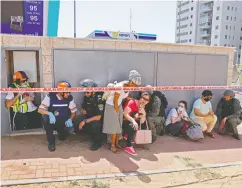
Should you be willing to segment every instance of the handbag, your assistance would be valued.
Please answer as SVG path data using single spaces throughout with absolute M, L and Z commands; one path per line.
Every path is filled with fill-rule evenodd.
M 141 124 L 140 122 L 139 128 L 136 132 L 135 141 L 136 144 L 148 144 L 152 143 L 152 134 L 151 130 L 149 130 L 147 121 L 147 119 L 145 123 L 146 125 L 146 130 L 141 130 Z
M 188 122 L 188 126 L 186 130 L 186 134 L 188 138 L 194 141 L 197 141 L 204 138 L 204 136 L 200 125 L 196 123 L 190 118 L 187 119 L 190 121 L 190 126 Z

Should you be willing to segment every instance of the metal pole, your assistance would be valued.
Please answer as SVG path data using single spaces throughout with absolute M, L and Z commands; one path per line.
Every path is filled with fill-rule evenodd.
M 132 32 L 132 11 L 130 7 L 130 32 Z
M 74 0 L 74 38 L 76 38 L 76 0 Z

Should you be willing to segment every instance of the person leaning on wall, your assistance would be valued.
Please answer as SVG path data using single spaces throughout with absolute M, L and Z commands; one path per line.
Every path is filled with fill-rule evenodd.
M 38 112 L 43 115 L 42 116 L 43 124 L 46 131 L 47 138 L 48 142 L 48 148 L 50 152 L 55 151 L 56 147 L 55 146 L 55 139 L 53 131 L 57 130 L 59 137 L 59 139 L 63 141 L 66 140 L 68 133 L 72 133 L 74 132 L 74 128 L 73 121 L 76 115 L 77 108 L 73 98 L 70 92 L 60 92 L 56 93 L 51 93 L 47 94 L 39 107 Z M 57 88 L 70 88 L 71 86 L 68 82 L 64 81 L 57 83 Z
M 241 124 L 241 105 L 239 100 L 235 98 L 235 94 L 234 91 L 230 90 L 226 90 L 224 93 L 224 94 L 223 98 L 221 98 L 217 107 L 216 114 L 218 118 L 219 126 L 219 134 L 223 135 L 224 134 L 231 132 L 234 138 L 238 140 L 240 140 L 240 137 L 238 133 L 237 126 Z
M 90 148 L 90 150 L 94 151 L 98 150 L 101 146 L 103 141 L 104 135 L 102 132 L 102 128 L 103 124 L 102 120 L 104 107 L 104 102 L 102 98 L 103 94 L 103 92 L 85 92 L 85 94 L 82 105 L 81 114 L 81 120 L 78 129 L 89 134 L 93 142 Z M 97 85 L 95 81 L 90 79 L 86 79 L 80 82 L 81 87 L 97 87 Z
M 104 116 L 103 127 L 103 133 L 112 135 L 111 142 L 111 150 L 114 154 L 115 153 L 119 150 L 116 148 L 121 148 L 119 145 L 119 139 L 121 132 L 122 134 L 123 113 L 122 101 L 129 96 L 129 92 L 121 91 L 112 91 L 107 98 L 105 106 Z M 135 70 L 131 70 L 129 74 L 129 81 L 124 81 L 116 84 L 114 87 L 136 87 L 140 85 L 141 85 L 141 77 L 139 73 Z
M 198 99 L 194 102 L 192 111 L 190 115 L 190 118 L 195 121 L 194 122 L 199 124 L 201 126 L 203 133 L 212 138 L 216 138 L 215 137 L 212 131 L 217 121 L 217 116 L 214 114 L 210 100 L 211 100 L 213 95 L 212 91 L 208 90 L 204 90 L 200 99 Z
M 21 92 L 17 93 L 9 92 L 6 97 L 5 100 L 5 105 L 7 109 L 10 109 L 10 113 L 12 128 L 12 130 L 20 130 L 37 128 L 41 128 L 41 117 L 39 113 L 37 112 L 37 108 L 35 104 L 34 103 L 34 97 L 35 97 L 33 93 L 26 92 L 22 93 Z M 14 73 L 13 78 L 13 82 L 10 86 L 9 88 L 30 88 L 30 86 L 28 82 L 28 78 L 27 74 L 23 71 L 18 71 Z

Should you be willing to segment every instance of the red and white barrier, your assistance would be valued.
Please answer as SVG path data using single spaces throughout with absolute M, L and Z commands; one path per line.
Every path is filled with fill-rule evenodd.
M 13 92 L 17 93 L 18 92 L 34 92 L 38 93 L 45 92 L 43 93 L 52 92 L 89 92 L 108 91 L 121 91 L 119 90 L 128 91 L 141 91 L 158 90 L 162 91 L 181 90 L 204 90 L 209 89 L 207 90 L 214 89 L 224 89 L 222 90 L 230 89 L 234 90 L 238 89 L 242 89 L 242 85 L 238 85 L 240 86 L 162 86 L 142 87 L 100 87 L 84 88 L 80 87 L 66 88 L 65 89 L 59 88 L 0 88 L 0 92 L 3 93 Z

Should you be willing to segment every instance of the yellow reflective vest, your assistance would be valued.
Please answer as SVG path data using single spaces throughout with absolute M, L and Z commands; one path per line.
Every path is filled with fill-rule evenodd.
M 28 112 L 28 105 L 26 101 L 23 101 L 24 96 L 22 94 L 15 102 L 13 106 L 12 107 L 14 112 L 24 113 Z M 12 87 L 15 88 L 19 87 L 20 86 L 15 83 L 14 84 L 13 82 Z M 29 84 L 27 82 L 27 88 L 30 88 Z

